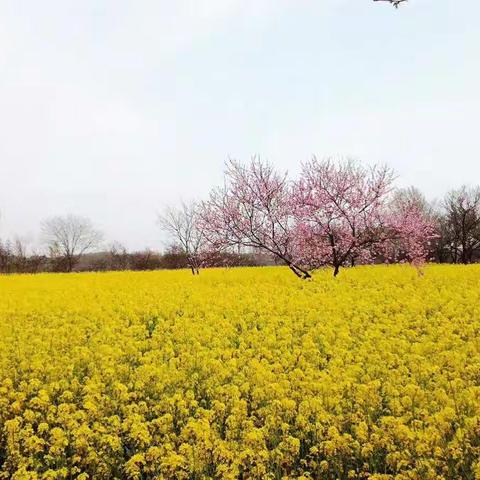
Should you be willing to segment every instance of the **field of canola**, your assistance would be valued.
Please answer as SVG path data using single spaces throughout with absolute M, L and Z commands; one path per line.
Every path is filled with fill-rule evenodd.
M 195 278 L 185 271 L 22 276 L 0 277 L 0 479 L 395 479 L 480 479 L 480 267 L 428 266 L 421 276 L 411 267 L 379 266 L 343 270 L 336 280 L 327 272 L 317 273 L 313 282 L 299 281 L 285 268 L 210 270 Z

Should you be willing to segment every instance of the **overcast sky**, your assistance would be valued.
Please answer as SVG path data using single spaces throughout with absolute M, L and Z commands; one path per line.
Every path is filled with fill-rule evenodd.
M 224 159 L 230 156 L 245 161 L 255 153 L 292 173 L 313 154 L 354 156 L 368 163 L 387 162 L 398 172 L 402 185 L 416 184 L 430 197 L 441 196 L 446 189 L 466 183 L 480 183 L 479 87 L 480 83 L 480 2 L 476 0 L 412 0 L 397 10 L 386 4 L 369 0 L 140 0 L 0 0 L 0 237 L 23 236 L 37 243 L 40 223 L 47 216 L 70 213 L 86 216 L 105 232 L 106 241 L 119 240 L 131 249 L 162 248 L 162 237 L 155 223 L 156 213 L 166 203 L 204 196 L 221 178 Z

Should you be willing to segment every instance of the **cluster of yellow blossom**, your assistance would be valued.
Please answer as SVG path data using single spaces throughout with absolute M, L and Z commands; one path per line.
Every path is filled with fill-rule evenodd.
M 480 479 L 480 266 L 427 266 L 422 275 L 408 266 L 373 266 L 344 270 L 338 278 L 331 278 L 331 272 L 317 272 L 313 281 L 299 281 L 286 268 L 211 269 L 195 277 L 185 271 L 54 274 L 0 277 L 0 479 L 26 480 L 31 479 L 356 479 L 387 480 Z

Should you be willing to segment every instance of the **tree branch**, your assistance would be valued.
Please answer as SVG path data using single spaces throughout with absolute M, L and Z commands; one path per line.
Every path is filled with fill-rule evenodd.
M 402 3 L 408 1 L 406 0 L 372 0 L 375 2 L 381 1 L 385 1 L 392 4 L 395 8 L 399 8 L 397 7 Z

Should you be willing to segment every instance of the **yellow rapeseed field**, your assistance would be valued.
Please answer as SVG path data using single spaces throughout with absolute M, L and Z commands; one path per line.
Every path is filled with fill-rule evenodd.
M 334 280 L 330 271 L 317 273 L 313 281 L 299 281 L 286 268 L 211 269 L 194 278 L 187 270 L 139 273 L 53 274 L 0 277 L 0 479 L 364 479 L 377 480 L 480 479 L 480 266 L 427 266 L 422 275 L 408 266 L 375 266 L 345 270 Z

